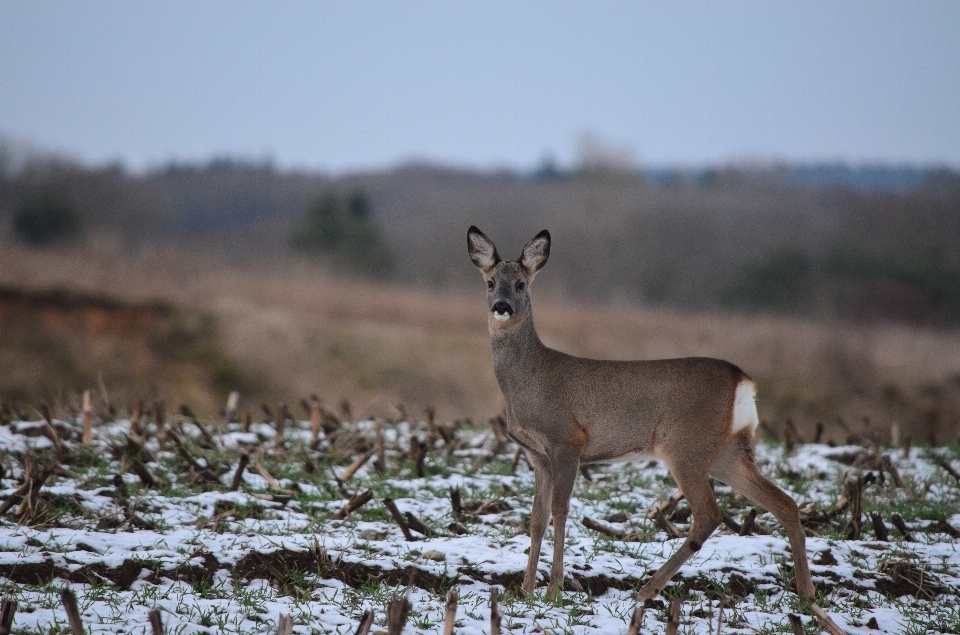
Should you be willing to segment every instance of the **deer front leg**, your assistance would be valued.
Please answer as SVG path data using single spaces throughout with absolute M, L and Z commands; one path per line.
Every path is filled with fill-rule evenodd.
M 547 463 L 538 459 L 531 452 L 527 453 L 534 468 L 535 476 L 535 494 L 530 519 L 530 530 L 531 540 L 528 558 L 528 562 L 521 589 L 528 595 L 532 594 L 536 584 L 540 552 L 543 536 L 550 518 L 550 504 L 552 493 L 551 481 L 548 477 Z
M 561 592 L 564 579 L 564 559 L 565 525 L 568 514 L 571 495 L 579 467 L 579 448 L 569 448 L 561 451 L 551 458 L 550 475 L 552 482 L 552 492 L 551 509 L 554 527 L 554 549 L 549 586 L 546 597 L 549 601 L 553 599 Z

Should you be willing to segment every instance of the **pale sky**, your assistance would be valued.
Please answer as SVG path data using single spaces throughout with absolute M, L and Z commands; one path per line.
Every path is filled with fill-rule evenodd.
M 578 139 L 587 132 L 642 165 L 696 165 L 734 161 L 833 161 L 960 165 L 960 1 L 686 2 L 395 1 L 391 2 L 51 1 L 0 0 L 0 135 L 96 164 L 119 160 L 134 170 L 174 161 L 206 161 L 216 155 L 273 160 L 278 166 L 337 172 L 384 168 L 413 159 L 473 168 L 534 168 L 546 154 L 569 166 L 578 156 Z

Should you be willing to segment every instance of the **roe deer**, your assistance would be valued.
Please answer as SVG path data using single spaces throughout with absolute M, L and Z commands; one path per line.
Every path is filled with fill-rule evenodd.
M 494 244 L 473 225 L 467 235 L 469 256 L 486 280 L 494 372 L 507 404 L 509 435 L 526 451 L 535 472 L 535 495 L 530 520 L 531 544 L 522 589 L 531 594 L 535 586 L 542 539 L 552 514 L 555 540 L 547 598 L 555 597 L 562 587 L 565 528 L 573 486 L 580 465 L 652 457 L 663 459 L 689 503 L 694 521 L 681 548 L 658 569 L 639 592 L 638 601 L 652 599 L 723 521 L 708 478 L 715 477 L 770 511 L 781 523 L 790 541 L 799 596 L 808 601 L 815 597 L 807 560 L 804 534 L 795 500 L 759 473 L 754 461 L 754 431 L 758 424 L 754 383 L 738 366 L 709 357 L 643 361 L 603 361 L 575 357 L 546 347 L 540 340 L 534 326 L 529 285 L 548 259 L 552 239 L 545 229 L 526 244 L 518 261 L 501 261 Z

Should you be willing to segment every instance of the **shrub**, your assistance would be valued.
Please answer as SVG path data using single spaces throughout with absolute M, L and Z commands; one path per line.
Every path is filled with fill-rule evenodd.
M 372 209 L 368 198 L 363 192 L 355 191 L 344 202 L 333 193 L 325 193 L 312 202 L 308 207 L 300 226 L 293 237 L 292 243 L 294 247 L 306 253 L 326 257 L 334 263 L 368 275 L 385 276 L 392 271 L 394 263 L 392 255 L 380 235 L 377 227 L 372 218 Z
M 773 251 L 740 269 L 723 295 L 727 305 L 761 309 L 815 311 L 823 308 L 830 314 L 862 320 L 886 319 L 920 323 L 960 324 L 960 270 L 950 264 L 941 249 L 932 246 L 883 255 L 850 243 L 838 243 L 818 260 L 798 250 L 784 249 Z
M 798 249 L 784 248 L 767 253 L 762 259 L 742 267 L 733 283 L 726 290 L 724 298 L 728 304 L 759 308 L 782 309 L 791 309 L 798 308 L 808 295 L 815 268 L 813 258 Z
M 61 241 L 75 239 L 80 234 L 80 219 L 75 209 L 62 197 L 52 193 L 45 193 L 22 202 L 13 219 L 13 232 L 18 239 L 32 246 L 43 247 Z

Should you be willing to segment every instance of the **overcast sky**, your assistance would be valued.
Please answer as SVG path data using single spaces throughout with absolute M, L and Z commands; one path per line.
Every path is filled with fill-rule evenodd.
M 479 168 L 532 168 L 550 154 L 563 166 L 575 162 L 585 132 L 615 153 L 648 165 L 751 161 L 833 161 L 960 165 L 960 1 L 838 2 L 262 2 L 0 1 L 0 135 L 97 164 L 117 160 L 136 170 L 173 160 L 204 161 L 216 155 L 273 160 L 280 166 L 335 171 L 388 167 L 412 159 Z

